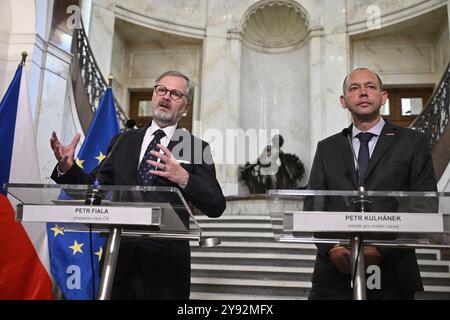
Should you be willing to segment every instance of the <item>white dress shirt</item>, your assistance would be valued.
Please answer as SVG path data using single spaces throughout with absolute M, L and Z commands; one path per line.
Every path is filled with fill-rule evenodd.
M 154 138 L 154 132 L 159 129 L 163 130 L 164 131 L 166 135 L 161 140 L 161 144 L 166 147 L 167 147 L 171 139 L 172 138 L 177 127 L 177 124 L 171 125 L 173 126 L 168 126 L 164 128 L 160 128 L 153 120 L 151 126 L 147 129 L 142 143 L 141 148 L 138 166 L 139 166 L 142 161 L 143 158 L 148 146 Z M 162 149 L 160 152 L 163 153 Z
M 378 140 L 385 123 L 385 120 L 381 117 L 379 122 L 373 127 L 370 130 L 366 131 L 376 135 L 372 137 L 372 138 L 368 143 L 369 152 L 369 156 L 371 157 L 374 149 Z M 362 132 L 362 131 L 358 129 L 354 124 L 352 127 L 352 142 L 353 146 L 356 156 L 357 157 L 359 153 L 360 144 L 360 140 L 356 137 L 358 134 Z M 355 165 L 356 163 L 356 158 L 355 160 Z

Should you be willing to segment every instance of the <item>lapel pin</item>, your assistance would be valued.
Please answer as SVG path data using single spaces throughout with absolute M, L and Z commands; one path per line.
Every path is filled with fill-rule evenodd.
M 390 132 L 392 133 L 386 133 L 386 136 L 393 136 L 396 134 L 394 133 Z

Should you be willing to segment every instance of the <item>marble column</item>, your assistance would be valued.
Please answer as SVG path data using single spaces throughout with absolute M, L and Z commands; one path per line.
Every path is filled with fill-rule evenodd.
M 7 88 L 10 83 L 20 61 L 21 61 L 21 52 L 26 51 L 28 54 L 23 73 L 27 75 L 28 81 L 28 93 L 30 100 L 30 106 L 32 115 L 34 122 L 34 130 L 36 134 L 39 129 L 39 118 L 41 102 L 41 94 L 43 79 L 43 67 L 46 54 L 48 37 L 50 28 L 53 4 L 53 0 L 44 0 L 36 2 L 32 0 L 20 0 L 18 1 L 5 1 L 2 5 L 2 9 L 5 9 L 0 16 L 2 20 L 0 35 L 3 33 L 4 37 L 0 37 L 0 49 L 2 57 L 0 59 L 4 61 L 4 66 L 0 68 L 3 83 L 0 83 L 0 97 L 2 97 Z M 3 29 L 6 20 L 8 26 L 8 30 Z M 3 14 L 7 15 L 8 19 L 3 19 Z M 48 127 L 48 122 L 44 124 Z M 3 39 L 5 42 L 1 43 Z
M 226 131 L 236 129 L 239 125 L 238 120 L 240 100 L 240 68 L 241 46 L 239 34 L 228 30 L 232 29 L 232 15 L 224 15 L 223 12 L 230 12 L 226 4 L 216 3 L 208 7 L 208 21 L 203 49 L 202 88 L 201 108 L 199 117 L 201 121 L 201 136 L 207 141 L 212 143 L 213 156 L 216 162 L 217 177 L 221 184 L 225 194 L 237 194 L 237 162 L 228 163 L 225 152 L 226 144 Z
M 115 15 L 113 9 L 116 2 L 112 0 L 96 0 L 92 6 L 92 15 L 90 23 L 89 36 L 89 42 L 102 75 L 107 79 L 111 71 L 111 63 L 113 46 Z
M 201 122 L 200 130 L 199 134 L 213 144 L 212 149 L 217 151 L 213 155 L 216 162 L 217 178 L 225 184 L 226 178 L 226 171 L 222 152 L 220 152 L 222 145 L 225 141 L 221 137 L 220 132 L 224 133 L 227 127 L 227 111 L 229 103 L 228 98 L 223 89 L 227 87 L 226 76 L 228 70 L 227 59 L 227 41 L 225 37 L 218 37 L 210 34 L 206 38 L 204 42 L 202 78 L 202 91 L 200 116 Z
M 1 6 L 0 21 L 0 98 L 5 93 L 21 60 L 21 53 L 25 50 L 28 54 L 27 60 L 30 65 L 36 37 L 36 9 L 34 1 L 30 0 L 3 0 Z
M 324 24 L 324 49 L 322 59 L 322 73 L 323 77 L 322 81 L 323 105 L 322 133 L 326 137 L 341 131 L 344 127 L 348 126 L 350 119 L 348 112 L 341 107 L 339 102 L 339 98 L 342 93 L 342 82 L 346 75 L 353 67 L 348 65 L 348 37 L 346 29 L 347 24 L 346 17 L 346 0 L 336 0 L 332 1 L 326 1 L 326 10 L 323 10 L 324 14 L 323 18 Z
M 71 94 L 68 86 L 71 86 L 70 68 L 71 55 L 49 42 L 44 61 L 42 81 L 42 88 L 40 102 L 40 111 L 38 117 L 37 144 L 37 148 L 41 172 L 41 180 L 45 183 L 51 182 L 50 175 L 56 163 L 54 156 L 49 144 L 52 131 L 56 132 L 62 144 L 69 144 L 75 133 L 79 131 L 77 124 L 78 119 L 74 111 L 70 100 Z
M 229 129 L 240 129 L 239 117 L 241 90 L 241 63 L 242 45 L 240 33 L 236 31 L 231 31 L 228 33 L 229 37 L 229 49 L 228 84 L 229 82 L 228 91 L 227 123 L 226 128 Z M 238 166 L 236 165 L 226 164 L 225 169 L 223 183 L 229 194 L 237 194 L 241 193 L 238 182 Z
M 313 159 L 317 146 L 317 142 L 323 139 L 322 124 L 325 117 L 324 112 L 322 89 L 322 74 L 321 70 L 322 62 L 322 38 L 319 36 L 313 36 L 309 41 L 309 77 L 310 93 L 309 97 L 310 115 L 310 151 L 311 159 Z M 306 173 L 309 177 L 309 168 L 306 168 L 307 172 Z
M 345 0 L 337 0 L 335 1 L 326 1 L 319 20 L 313 22 L 311 37 L 309 41 L 309 64 L 310 98 L 309 102 L 310 108 L 310 144 L 311 164 L 315 153 L 318 142 L 323 139 L 340 131 L 350 123 L 350 115 L 340 106 L 339 99 L 342 92 L 342 82 L 348 71 L 348 37 L 346 31 L 346 27 Z M 309 175 L 309 167 L 306 167 L 306 175 Z
M 447 0 L 447 11 L 448 27 L 450 31 L 450 0 Z M 450 39 L 450 32 L 448 33 L 449 35 L 449 41 Z
M 2 98 L 7 89 L 9 74 L 7 73 L 8 67 L 7 65 L 8 61 L 8 56 L 9 42 L 11 27 L 11 21 L 12 13 L 10 1 L 4 1 L 1 8 L 0 13 L 0 96 Z
M 90 36 L 90 33 L 89 33 L 91 25 L 92 9 L 93 4 L 93 0 L 81 0 L 80 3 L 81 10 L 81 14 L 83 21 L 84 26 L 88 37 Z
M 36 33 L 34 47 L 29 57 L 31 64 L 29 64 L 29 90 L 30 102 L 32 110 L 32 113 L 35 125 L 35 132 L 37 132 L 39 125 L 39 117 L 37 116 L 40 112 L 42 90 L 44 71 L 44 66 L 48 41 L 50 33 L 53 10 L 53 0 L 47 0 L 45 1 L 40 1 L 36 2 L 36 12 L 37 16 L 36 23 Z

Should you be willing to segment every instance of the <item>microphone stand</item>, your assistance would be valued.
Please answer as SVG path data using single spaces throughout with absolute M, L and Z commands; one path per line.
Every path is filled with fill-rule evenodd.
M 103 168 L 105 164 L 109 159 L 111 155 L 126 132 L 130 129 L 134 127 L 136 123 L 134 119 L 130 119 L 126 122 L 124 131 L 121 133 L 111 148 L 106 157 L 102 162 L 99 168 L 96 173 L 95 178 L 90 190 L 86 193 L 85 202 L 86 205 L 100 205 L 104 197 L 103 193 L 101 191 L 100 175 Z
M 359 232 L 351 236 L 350 242 L 351 260 L 351 275 L 353 291 L 353 296 L 354 300 L 367 300 L 366 285 L 366 276 L 364 258 L 364 242 L 363 233 Z M 365 212 L 370 212 L 373 201 L 365 197 L 364 193 L 365 191 L 364 187 L 360 186 L 358 190 L 359 194 L 358 198 L 352 200 L 351 203 L 354 207 L 356 212 L 364 213 Z
M 351 285 L 353 289 L 353 296 L 354 300 L 367 300 L 366 283 L 366 277 L 364 257 L 364 242 L 363 233 L 359 232 L 352 235 L 350 239 L 351 263 Z M 362 213 L 371 211 L 372 200 L 365 197 L 364 193 L 365 189 L 360 180 L 360 170 L 351 137 L 351 131 L 348 127 L 342 130 L 343 135 L 347 137 L 355 163 L 356 181 L 359 185 L 358 190 L 359 194 L 358 198 L 351 200 L 351 203 L 354 207 L 354 211 Z
M 109 229 L 109 235 L 105 252 L 100 282 L 99 294 L 97 298 L 99 300 L 108 300 L 110 299 L 119 250 L 122 231 L 122 225 L 111 225 Z M 86 193 L 85 204 L 88 205 L 101 205 L 104 196 L 101 190 L 100 175 L 103 167 L 124 135 L 127 130 L 133 128 L 136 123 L 133 119 L 129 119 L 125 125 L 125 130 L 120 134 L 96 173 L 95 180 L 92 185 L 92 189 Z
M 101 205 L 102 199 L 103 201 L 104 196 L 100 188 L 100 183 L 98 179 L 96 179 L 91 186 L 93 188 L 88 190 L 85 196 L 85 204 L 88 205 Z

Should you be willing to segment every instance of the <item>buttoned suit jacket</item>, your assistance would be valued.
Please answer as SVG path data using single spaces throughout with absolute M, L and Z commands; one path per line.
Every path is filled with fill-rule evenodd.
M 137 273 L 144 276 L 145 281 L 154 286 L 169 287 L 181 286 L 185 287 L 190 285 L 190 251 L 189 242 L 184 240 L 144 239 L 123 238 L 121 242 L 115 276 L 115 281 L 120 281 L 128 272 Z M 179 188 L 184 198 L 209 217 L 219 217 L 225 209 L 226 203 L 220 186 L 216 178 L 215 169 L 209 145 L 183 129 L 177 128 L 168 146 L 182 166 L 189 174 L 189 179 L 186 187 L 182 189 L 174 183 L 163 177 L 157 177 L 154 186 L 162 186 Z M 84 173 L 76 164 L 64 175 L 58 177 L 56 167 L 52 174 L 52 179 L 59 184 L 91 184 L 98 175 L 102 184 L 113 185 L 139 185 L 138 169 L 140 151 L 147 127 L 125 132 L 98 174 L 101 164 L 89 174 Z M 164 194 L 159 198 L 150 200 L 156 202 L 176 202 L 175 197 Z M 176 210 L 186 227 L 189 225 L 189 218 L 186 212 Z M 118 134 L 112 140 L 108 149 L 108 153 L 119 136 Z M 127 199 L 132 201 L 137 199 Z
M 436 182 L 432 162 L 431 152 L 425 136 L 411 129 L 403 128 L 386 121 L 369 162 L 366 174 L 363 180 L 363 185 L 367 191 L 436 191 Z M 308 189 L 321 190 L 355 190 L 359 187 L 355 165 L 355 157 L 349 140 L 344 131 L 319 142 L 317 148 L 308 184 Z M 397 249 L 378 247 L 383 257 L 380 267 L 381 271 L 381 289 L 396 291 L 419 291 L 423 289 L 416 257 L 413 249 Z M 334 244 L 317 244 L 318 249 L 312 281 L 314 286 L 346 290 L 350 288 L 350 276 L 339 272 L 329 258 L 328 251 Z M 390 198 L 374 198 L 373 212 L 396 212 L 396 210 L 411 209 L 411 203 L 405 203 L 404 199 L 397 200 Z M 320 203 L 322 210 L 339 211 L 353 211 L 354 209 L 349 200 L 344 198 L 329 197 Z M 415 207 L 417 211 L 436 211 L 436 203 L 421 202 L 422 208 Z M 314 210 L 314 200 L 317 207 L 317 199 L 306 199 L 305 204 L 305 210 Z

